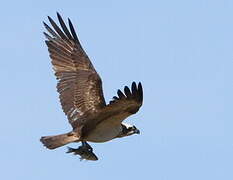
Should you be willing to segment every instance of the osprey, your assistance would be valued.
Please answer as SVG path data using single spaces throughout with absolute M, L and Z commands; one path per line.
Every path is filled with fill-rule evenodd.
M 92 147 L 86 142 L 104 142 L 109 141 L 115 138 L 119 138 L 135 134 L 139 134 L 139 130 L 135 126 L 124 123 L 122 121 L 131 115 L 137 113 L 142 104 L 143 100 L 143 91 L 141 83 L 136 84 L 134 81 L 129 89 L 126 85 L 123 92 L 120 90 L 116 91 L 118 96 L 114 96 L 110 103 L 106 104 L 103 94 L 101 79 L 81 45 L 70 19 L 68 18 L 69 30 L 58 12 L 57 15 L 61 28 L 48 16 L 49 21 L 53 28 L 49 27 L 44 21 L 44 25 L 49 34 L 44 32 L 46 39 L 45 43 L 47 44 L 54 71 L 58 81 L 57 88 L 62 108 L 68 119 L 73 129 L 67 133 L 58 135 L 41 137 L 40 141 L 49 149 L 54 149 L 73 142 L 82 142 L 82 146 L 77 149 L 69 148 L 69 152 L 73 152 L 81 156 L 85 154 L 82 158 L 88 157 L 89 160 L 97 160 L 98 158 L 94 155 Z

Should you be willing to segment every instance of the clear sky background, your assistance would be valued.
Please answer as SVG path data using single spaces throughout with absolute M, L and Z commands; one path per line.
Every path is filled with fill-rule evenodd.
M 1 72 L 0 104 L 1 114 L 0 139 L 1 146 L 0 157 L 0 179 L 14 180 L 81 179 L 109 179 L 113 180 L 126 179 L 187 180 L 233 180 L 233 174 L 233 92 L 233 1 L 229 0 L 151 0 L 138 1 L 134 0 L 64 1 L 31 1 L 27 0 L 15 1 L 9 1 L 1 2 L 0 13 L 1 21 L 0 46 L 1 58 L 0 62 Z M 78 157 L 65 153 L 66 146 L 53 151 L 45 149 L 39 141 L 40 136 L 57 134 L 67 132 L 71 129 L 61 109 L 56 90 L 56 84 L 46 46 L 44 42 L 42 21 L 47 21 L 47 14 L 56 19 L 56 10 L 65 18 L 70 17 L 78 33 L 81 42 L 103 80 L 103 85 L 106 101 L 116 94 L 117 89 L 129 85 L 134 81 L 142 81 L 145 95 L 143 106 L 137 114 L 129 118 L 127 122 L 134 124 L 141 130 L 141 134 L 101 144 L 91 144 L 99 158 L 97 162 L 79 161 Z M 72 144 L 71 147 L 76 147 L 80 144 Z

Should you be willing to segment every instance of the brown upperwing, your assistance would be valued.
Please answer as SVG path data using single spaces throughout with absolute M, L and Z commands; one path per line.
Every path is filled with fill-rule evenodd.
M 72 126 L 75 122 L 82 121 L 83 123 L 82 116 L 85 114 L 90 113 L 92 114 L 97 112 L 101 109 L 106 106 L 103 94 L 102 87 L 102 83 L 101 79 L 94 68 L 90 60 L 81 46 L 70 19 L 68 19 L 69 27 L 69 31 L 67 27 L 59 14 L 57 12 L 57 16 L 62 30 L 58 27 L 56 23 L 49 17 L 48 18 L 53 29 L 45 23 L 43 24 L 49 33 L 50 34 L 44 33 L 47 39 L 46 41 L 52 62 L 53 67 L 56 76 L 58 80 L 57 89 L 60 95 L 59 96 L 63 111 L 67 116 L 70 123 Z
M 90 114 L 85 118 L 83 118 L 83 121 L 76 121 L 73 123 L 73 127 L 83 127 L 80 129 L 80 133 L 82 137 L 86 136 L 92 129 L 96 127 L 97 124 L 114 116 L 122 117 L 126 118 L 131 115 L 137 113 L 141 106 L 142 106 L 143 100 L 143 91 L 141 83 L 138 84 L 138 87 L 135 82 L 133 82 L 131 88 L 131 92 L 130 90 L 126 85 L 124 89 L 124 94 L 122 91 L 118 90 L 117 95 L 118 93 L 118 97 L 114 96 L 112 101 L 106 106 L 95 114 Z

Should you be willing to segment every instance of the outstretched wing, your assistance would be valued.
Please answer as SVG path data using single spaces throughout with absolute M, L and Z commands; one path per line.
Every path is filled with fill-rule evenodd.
M 87 135 L 90 131 L 96 127 L 96 125 L 104 121 L 111 121 L 111 123 L 120 123 L 126 118 L 131 115 L 136 113 L 140 108 L 142 106 L 143 100 L 143 91 L 141 83 L 140 82 L 137 86 L 135 82 L 133 82 L 131 86 L 131 91 L 129 87 L 125 86 L 124 91 L 124 93 L 120 90 L 117 91 L 118 96 L 114 96 L 112 101 L 100 111 L 92 117 L 90 114 L 89 118 L 86 118 L 82 121 L 78 121 L 74 122 L 73 126 L 82 126 L 81 132 L 82 136 L 83 136 Z
M 44 32 L 47 39 L 46 41 L 52 62 L 53 67 L 56 76 L 58 80 L 57 89 L 60 95 L 59 96 L 63 111 L 67 116 L 71 125 L 85 114 L 90 113 L 97 112 L 106 105 L 105 102 L 102 89 L 102 83 L 101 79 L 96 71 L 93 66 L 90 60 L 81 46 L 70 19 L 68 19 L 69 29 L 68 29 L 58 12 L 57 15 L 61 28 L 48 16 L 49 21 L 53 28 L 49 27 L 45 22 L 44 25 L 49 34 Z
M 120 113 L 128 113 L 129 115 L 134 114 L 137 112 L 142 105 L 143 101 L 143 91 L 141 83 L 139 81 L 138 87 L 134 81 L 131 86 L 131 91 L 126 85 L 124 88 L 124 93 L 120 90 L 117 91 L 118 97 L 116 96 L 114 96 L 112 101 L 109 102 L 108 108 L 114 109 L 114 111 L 118 111 Z

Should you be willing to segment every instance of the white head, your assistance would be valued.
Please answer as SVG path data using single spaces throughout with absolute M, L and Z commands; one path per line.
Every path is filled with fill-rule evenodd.
M 132 125 L 125 123 L 121 123 L 122 127 L 122 131 L 121 134 L 118 135 L 118 137 L 122 137 L 129 136 L 135 134 L 140 134 L 140 131 L 133 125 Z

